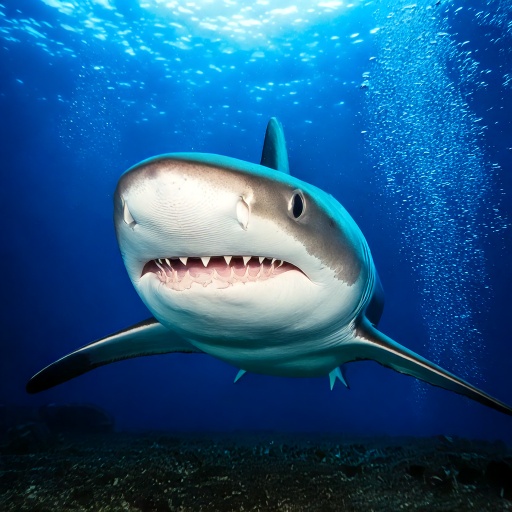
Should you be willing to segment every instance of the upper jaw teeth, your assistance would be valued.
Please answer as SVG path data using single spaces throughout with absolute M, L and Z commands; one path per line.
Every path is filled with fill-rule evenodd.
M 255 265 L 257 260 L 259 265 L 263 264 L 266 259 L 268 264 L 277 268 L 283 264 L 285 260 L 279 260 L 275 258 L 268 258 L 264 256 L 235 256 L 243 261 L 243 264 L 246 268 L 252 260 L 251 265 Z M 164 265 L 175 269 L 178 261 L 186 267 L 189 265 L 191 257 L 185 256 L 181 257 L 170 257 L 158 258 L 154 260 L 157 265 L 161 270 Z M 203 256 L 201 257 L 192 258 L 192 260 L 200 260 L 204 268 L 207 268 L 213 256 Z M 224 255 L 222 257 L 228 266 L 232 264 L 233 256 L 231 255 Z M 219 257 L 215 257 L 216 260 Z

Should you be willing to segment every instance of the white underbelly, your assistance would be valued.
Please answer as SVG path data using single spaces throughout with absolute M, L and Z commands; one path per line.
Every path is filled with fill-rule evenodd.
M 354 329 L 350 323 L 343 329 L 327 334 L 323 338 L 308 337 L 279 338 L 275 337 L 271 340 L 262 339 L 242 342 L 205 340 L 198 341 L 192 339 L 188 340 L 192 345 L 206 353 L 238 368 L 255 373 L 287 377 L 313 377 L 326 375 L 339 365 L 341 349 L 344 342 L 353 339 Z

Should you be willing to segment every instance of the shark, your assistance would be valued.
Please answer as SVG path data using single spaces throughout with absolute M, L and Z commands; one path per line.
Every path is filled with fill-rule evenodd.
M 393 340 L 378 329 L 384 303 L 383 289 L 367 242 L 356 223 L 342 205 L 330 194 L 291 175 L 283 127 L 275 117 L 267 125 L 260 164 L 219 155 L 198 153 L 171 153 L 147 159 L 127 170 L 119 180 L 114 195 L 114 223 L 119 248 L 129 277 L 137 293 L 152 314 L 150 318 L 88 344 L 45 367 L 28 381 L 26 388 L 29 393 L 38 393 L 104 365 L 129 358 L 178 352 L 208 354 L 238 368 L 235 383 L 247 372 L 287 377 L 329 377 L 331 388 L 338 379 L 347 386 L 342 369 L 346 363 L 369 359 L 394 370 L 467 397 L 507 415 L 512 415 L 511 407 Z

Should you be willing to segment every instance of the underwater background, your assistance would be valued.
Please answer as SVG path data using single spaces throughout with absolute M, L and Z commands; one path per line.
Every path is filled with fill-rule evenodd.
M 322 432 L 365 435 L 453 435 L 512 442 L 511 418 L 455 394 L 423 384 L 371 362 L 358 362 L 344 367 L 350 390 L 339 384 L 330 392 L 328 379 L 288 379 L 248 374 L 234 386 L 237 369 L 204 355 L 171 355 L 134 359 L 101 368 L 33 397 L 26 394 L 25 383 L 37 370 L 78 347 L 150 316 L 132 287 L 119 254 L 112 222 L 112 195 L 120 175 L 133 164 L 157 154 L 181 151 L 211 152 L 259 163 L 266 122 L 277 115 L 285 130 L 292 174 L 331 193 L 347 208 L 367 238 L 386 293 L 386 305 L 379 328 L 400 343 L 438 363 L 505 402 L 512 403 L 511 291 L 512 141 L 512 4 L 511 0 L 353 1 L 321 0 L 191 1 L 155 0 L 3 0 L 0 6 L 0 167 L 1 270 L 0 403 L 35 407 L 50 403 L 95 403 L 114 416 L 117 430 Z

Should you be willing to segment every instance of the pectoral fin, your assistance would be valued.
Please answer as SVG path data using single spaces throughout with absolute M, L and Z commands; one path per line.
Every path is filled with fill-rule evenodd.
M 370 359 L 399 372 L 412 376 L 429 383 L 468 397 L 478 402 L 508 415 L 512 415 L 512 408 L 442 368 L 397 343 L 376 329 L 365 318 L 356 329 L 356 345 L 352 350 L 355 357 L 351 360 Z
M 26 389 L 28 393 L 37 393 L 62 383 L 103 365 L 130 358 L 174 352 L 202 352 L 163 326 L 153 318 L 151 318 L 89 344 L 67 355 L 51 364 L 33 376 L 27 384 Z

